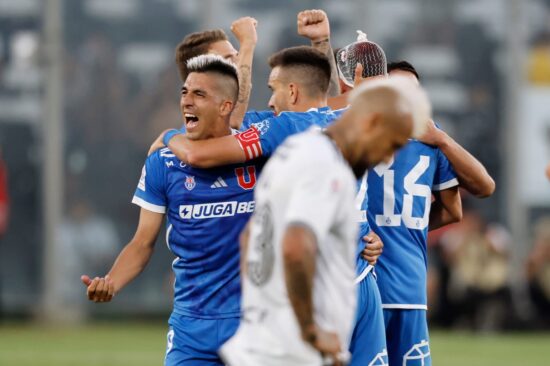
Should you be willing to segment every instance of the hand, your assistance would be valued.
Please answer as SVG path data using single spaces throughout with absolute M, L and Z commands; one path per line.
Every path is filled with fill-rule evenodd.
M 328 40 L 330 37 L 330 29 L 328 17 L 323 10 L 304 10 L 306 11 L 299 12 L 297 16 L 297 31 L 299 35 L 306 37 L 313 42 L 318 42 Z
M 99 302 L 109 302 L 113 297 L 115 293 L 113 281 L 108 274 L 102 278 L 96 277 L 92 280 L 89 276 L 85 275 L 81 275 L 81 280 L 86 287 L 87 285 L 87 296 L 90 301 Z
M 436 146 L 440 146 L 442 142 L 444 136 L 444 132 L 436 127 L 434 121 L 430 120 L 427 125 L 427 127 L 426 131 L 419 139 L 419 141 L 428 145 Z
M 257 34 L 256 30 L 257 24 L 257 20 L 251 17 L 243 17 L 234 21 L 231 26 L 231 30 L 237 39 L 241 46 L 246 43 L 255 45 L 257 42 Z
M 550 180 L 550 163 L 549 163 L 546 168 L 546 172 L 545 170 L 547 178 Z
M 364 260 L 368 261 L 369 264 L 374 266 L 377 262 L 377 260 L 382 253 L 384 245 L 380 238 L 375 232 L 371 231 L 369 234 L 363 237 L 363 241 L 366 243 L 361 255 Z
M 314 341 L 310 344 L 317 350 L 326 358 L 332 359 L 331 365 L 336 366 L 342 366 L 340 355 L 341 351 L 342 351 L 340 341 L 335 333 L 325 331 L 315 326 L 315 337 Z
M 149 156 L 155 152 L 157 150 L 166 147 L 163 142 L 163 140 L 164 136 L 167 131 L 170 131 L 170 129 L 167 129 L 162 132 L 153 143 L 149 149 L 148 153 L 148 157 Z

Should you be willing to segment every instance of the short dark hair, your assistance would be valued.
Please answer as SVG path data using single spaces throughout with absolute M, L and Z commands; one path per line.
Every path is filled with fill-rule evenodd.
M 221 29 L 215 29 L 192 33 L 188 35 L 180 42 L 176 48 L 175 57 L 181 79 L 184 81 L 189 73 L 187 69 L 187 61 L 192 58 L 207 53 L 210 46 L 212 44 L 219 41 L 227 41 L 228 38 L 225 32 Z
M 416 79 L 420 81 L 420 77 L 417 71 L 412 64 L 407 61 L 403 60 L 392 62 L 391 62 L 387 64 L 387 69 L 388 73 L 395 70 L 399 70 L 409 72 L 415 75 Z
M 186 66 L 188 74 L 195 72 L 198 73 L 216 73 L 232 80 L 233 81 L 231 89 L 231 98 L 235 101 L 237 100 L 239 91 L 239 85 L 238 72 L 236 66 L 219 55 L 207 54 L 202 54 L 188 60 Z
M 307 93 L 311 96 L 324 95 L 327 93 L 331 76 L 331 68 L 329 60 L 327 56 L 321 52 L 309 46 L 298 46 L 284 49 L 273 54 L 269 59 L 269 64 L 271 68 L 280 67 L 284 69 L 292 69 L 293 77 L 299 78 L 301 83 L 305 86 Z

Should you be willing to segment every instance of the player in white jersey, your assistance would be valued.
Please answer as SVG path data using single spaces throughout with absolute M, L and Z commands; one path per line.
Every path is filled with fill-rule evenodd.
M 346 354 L 355 316 L 356 290 L 354 284 L 357 225 L 355 220 L 359 212 L 354 208 L 356 179 L 364 174 L 367 168 L 389 158 L 394 151 L 404 145 L 412 134 L 422 130 L 429 115 L 418 111 L 429 112 L 429 102 L 419 87 L 405 78 L 393 78 L 363 85 L 352 94 L 350 109 L 324 133 L 314 128 L 305 133 L 288 138 L 266 165 L 255 192 L 256 210 L 251 220 L 247 242 L 243 243 L 243 316 L 238 332 L 221 349 L 222 358 L 230 365 L 320 365 L 326 355 L 337 365 L 342 363 L 342 355 Z

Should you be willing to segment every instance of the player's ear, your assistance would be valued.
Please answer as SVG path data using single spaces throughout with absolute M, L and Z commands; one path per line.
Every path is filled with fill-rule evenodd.
M 299 91 L 297 84 L 293 83 L 290 83 L 288 86 L 288 91 L 289 103 L 290 105 L 294 105 L 297 104 L 298 101 Z
M 233 101 L 225 100 L 221 103 L 220 108 L 220 114 L 225 117 L 226 116 L 230 114 L 233 111 L 234 105 Z

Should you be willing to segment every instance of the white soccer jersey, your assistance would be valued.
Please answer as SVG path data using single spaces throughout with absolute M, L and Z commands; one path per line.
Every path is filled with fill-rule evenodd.
M 321 355 L 312 347 L 302 340 L 299 325 L 287 294 L 281 241 L 287 225 L 297 223 L 307 226 L 315 233 L 317 244 L 316 269 L 313 288 L 314 316 L 317 325 L 323 329 L 337 333 L 343 350 L 348 349 L 356 309 L 356 290 L 354 286 L 357 225 L 356 220 L 358 213 L 354 204 L 356 181 L 349 166 L 331 140 L 320 131 L 309 131 L 289 138 L 276 152 L 265 167 L 255 191 L 256 209 L 251 219 L 250 238 L 246 255 L 247 273 L 243 278 L 242 315 L 239 331 L 221 348 L 222 357 L 230 365 L 286 365 L 321 365 Z

